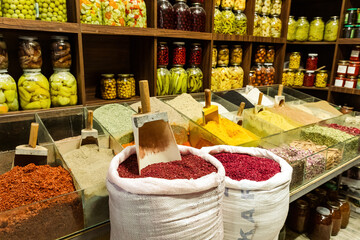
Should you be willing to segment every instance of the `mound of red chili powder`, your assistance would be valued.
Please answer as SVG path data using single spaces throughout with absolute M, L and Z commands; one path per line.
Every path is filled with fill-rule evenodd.
M 193 155 L 182 155 L 182 160 L 165 163 L 158 163 L 150 165 L 143 169 L 140 176 L 138 171 L 137 156 L 136 154 L 132 155 L 122 163 L 119 166 L 117 170 L 120 177 L 125 178 L 141 178 L 150 177 L 168 179 L 170 180 L 175 179 L 197 179 L 213 172 L 217 172 L 217 168 L 210 163 L 200 157 Z
M 261 181 L 265 181 L 269 179 L 281 171 L 280 165 L 275 161 L 270 159 L 264 158 L 255 157 L 247 155 L 242 154 L 230 153 L 221 153 L 213 156 L 216 158 L 222 163 L 225 169 L 226 174 L 229 178 L 240 181 L 245 179 L 259 182 Z

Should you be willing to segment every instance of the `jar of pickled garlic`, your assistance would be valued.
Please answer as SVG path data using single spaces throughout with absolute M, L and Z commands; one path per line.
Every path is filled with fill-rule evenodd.
M 289 69 L 287 72 L 287 76 L 286 80 L 287 86 L 294 86 L 295 80 L 295 71 L 293 69 Z
M 265 65 L 265 75 L 263 85 L 270 85 L 274 84 L 275 80 L 275 68 L 274 68 L 272 63 L 267 63 L 263 64 Z
M 347 71 L 347 75 L 349 76 L 353 76 L 357 77 L 359 75 L 360 65 L 360 61 L 350 61 L 349 64 Z
M 233 11 L 234 10 L 239 10 L 244 11 L 246 7 L 246 0 L 235 0 L 234 3 Z
M 318 65 L 318 54 L 316 53 L 309 53 L 308 56 L 306 64 L 306 69 L 309 70 L 316 70 Z
M 275 15 L 275 14 L 279 15 L 281 14 L 282 0 L 272 0 L 271 10 L 270 13 L 271 15 Z
M 265 62 L 268 63 L 274 63 L 275 55 L 275 50 L 274 46 L 268 46 L 268 50 L 267 50 Z
M 190 50 L 189 65 L 193 65 L 198 66 L 201 64 L 202 60 L 202 48 L 200 43 L 193 43 Z
M 215 7 L 214 14 L 214 33 L 221 33 L 222 31 L 222 14 L 218 7 Z
M 320 70 L 316 75 L 315 85 L 316 87 L 320 87 L 322 88 L 327 86 L 328 77 L 328 73 L 327 70 Z
M 251 70 L 249 73 L 249 79 L 248 83 L 249 81 L 249 85 L 255 85 L 256 81 L 256 75 L 254 70 Z
M 356 88 L 357 84 L 357 77 L 353 76 L 351 76 L 347 78 L 344 85 L 345 88 Z
M 121 99 L 126 99 L 131 98 L 132 94 L 132 86 L 129 74 L 118 74 L 117 85 L 117 97 Z
M 296 39 L 296 35 L 297 23 L 294 17 L 295 16 L 289 16 L 288 25 L 287 40 L 290 41 L 295 41 Z
M 129 74 L 131 83 L 132 94 L 130 95 L 135 96 L 136 94 L 136 82 L 134 74 Z
M 218 65 L 223 65 L 228 66 L 229 62 L 229 50 L 228 45 L 222 45 L 219 47 L 218 54 Z
M 322 19 L 322 17 L 315 17 L 311 23 L 310 24 L 309 37 L 309 41 L 322 41 L 324 36 L 324 31 L 325 25 Z
M 234 11 L 235 15 L 235 30 L 234 34 L 237 35 L 246 35 L 247 33 L 247 18 L 245 14 L 240 10 L 236 10 Z
M 212 54 L 212 66 L 213 68 L 216 67 L 217 63 L 217 59 L 218 55 L 217 46 L 215 45 L 213 45 Z
M 254 17 L 254 21 L 253 36 L 261 36 L 261 25 L 262 17 L 257 13 L 255 13 Z
M 241 45 L 234 45 L 231 50 L 230 59 L 230 64 L 233 65 L 241 65 L 242 61 L 243 51 Z
M 309 30 L 310 26 L 309 22 L 308 22 L 306 17 L 303 16 L 298 19 L 297 24 L 295 38 L 296 41 L 307 41 L 309 37 Z
M 235 30 L 235 16 L 233 12 L 231 7 L 225 7 L 227 8 L 223 8 L 222 14 L 221 25 L 221 33 L 224 34 L 230 34 L 230 35 L 234 34 Z
M 282 23 L 279 17 L 279 15 L 275 15 L 277 14 L 273 15 L 272 19 L 271 20 L 271 37 L 276 38 L 280 38 L 281 36 Z
M 174 44 L 172 53 L 173 61 L 172 60 L 173 65 L 185 65 L 186 63 L 186 51 L 185 42 L 175 42 L 174 41 L 173 46 Z M 159 64 L 162 65 L 164 64 Z
M 259 45 L 257 48 L 256 54 L 255 57 L 255 63 L 263 63 L 265 62 L 266 54 L 266 49 L 264 45 Z
M 345 60 L 339 60 L 338 64 L 337 73 L 338 74 L 347 74 L 348 67 L 349 65 L 349 61 Z
M 332 16 L 328 22 L 326 23 L 325 27 L 324 40 L 327 41 L 336 41 L 338 32 L 339 24 L 339 17 L 337 16 Z
M 162 65 L 167 66 L 169 63 L 169 50 L 168 46 L 166 42 L 161 42 L 158 44 L 157 51 L 157 65 Z
M 157 17 L 158 23 L 157 21 L 158 28 L 165 29 L 173 29 L 175 28 L 174 11 L 172 4 L 167 0 L 159 0 L 158 2 L 158 6 Z
M 192 31 L 199 32 L 205 32 L 206 13 L 204 9 L 201 4 L 202 3 L 193 3 L 190 9 L 192 17 Z
M 268 15 L 264 14 L 263 13 L 261 20 L 261 36 L 264 37 L 271 37 L 271 20 Z
M 233 8 L 234 6 L 234 0 L 221 0 L 221 7 L 224 8 Z
M 300 68 L 301 56 L 300 52 L 292 52 L 290 56 L 289 67 L 291 69 L 298 69 Z
M 306 70 L 301 69 L 295 72 L 294 86 L 303 86 L 305 71 Z
M 335 79 L 335 81 L 334 86 L 337 87 L 344 87 L 346 80 L 346 75 L 338 75 Z
M 351 52 L 350 59 L 352 61 L 360 61 L 360 46 L 358 45 L 356 46 L 354 46 Z

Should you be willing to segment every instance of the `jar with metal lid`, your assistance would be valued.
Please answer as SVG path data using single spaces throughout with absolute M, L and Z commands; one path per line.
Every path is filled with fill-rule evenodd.
M 240 64 L 233 64 L 229 67 L 229 71 L 230 75 L 229 79 L 231 83 L 231 89 L 238 89 L 243 87 L 244 72 L 242 66 L 241 68 Z
M 347 71 L 348 78 L 350 76 L 355 76 L 356 78 L 359 74 L 360 66 L 360 61 L 350 61 L 349 64 Z
M 71 51 L 71 47 L 67 36 L 53 36 L 52 38 L 53 42 L 51 46 L 52 58 L 52 63 L 54 68 L 70 68 L 72 62 Z
M 315 17 L 311 23 L 310 24 L 309 37 L 309 41 L 322 41 L 324 36 L 324 33 L 325 25 L 322 19 L 322 17 Z
M 334 86 L 337 87 L 344 87 L 346 80 L 346 75 L 338 75 L 335 79 L 335 81 Z
M 253 87 L 256 83 L 256 75 L 254 70 L 251 70 L 249 73 L 249 85 L 253 85 Z
M 129 74 L 131 83 L 132 94 L 130 95 L 135 96 L 136 94 L 136 81 L 134 75 L 135 74 Z
M 186 3 L 186 0 L 176 0 L 176 2 L 173 7 L 174 9 L 175 28 L 176 30 L 191 31 L 192 29 L 192 18 L 190 9 Z
M 40 69 L 42 66 L 42 53 L 40 45 L 37 37 L 27 36 L 23 36 L 19 37 L 20 41 L 19 50 L 20 65 L 22 69 Z
M 206 13 L 204 9 L 201 4 L 202 3 L 193 3 L 190 9 L 191 13 L 192 23 L 192 31 L 199 32 L 205 32 Z
M 252 85 L 255 86 L 262 86 L 265 79 L 265 67 L 260 63 L 256 63 L 256 64 L 253 68 L 252 70 L 256 71 L 255 72 L 256 79 L 254 84 Z
M 303 86 L 305 71 L 306 70 L 301 69 L 297 71 L 296 71 L 295 75 L 294 86 Z
M 315 71 L 311 70 L 307 70 L 305 73 L 304 78 L 304 82 L 303 86 L 308 87 L 313 87 L 315 83 Z
M 303 16 L 299 18 L 297 22 L 297 25 L 295 37 L 296 41 L 307 41 L 309 37 L 309 30 L 310 26 L 309 22 L 308 22 L 306 17 Z
M 185 42 L 174 42 L 173 45 L 174 45 L 172 53 L 173 61 L 172 60 L 173 65 L 185 65 L 186 63 L 186 51 Z M 164 64 L 159 64 L 162 65 Z
M 263 13 L 261 20 L 261 36 L 264 37 L 271 37 L 271 20 L 268 15 L 264 14 Z
M 330 211 L 332 216 L 332 229 L 331 236 L 336 236 L 339 232 L 341 228 L 342 218 L 341 209 L 340 211 L 340 206 L 339 202 L 333 201 L 328 201 L 327 203 L 327 207 Z
M 271 10 L 270 14 L 272 15 L 276 14 L 279 15 L 281 14 L 282 0 L 272 0 L 271 9 Z
M 345 88 L 356 88 L 357 82 L 357 77 L 353 76 L 351 76 L 347 78 L 344 85 Z
M 288 86 L 287 81 L 287 76 L 288 70 L 286 69 L 283 70 L 282 79 L 282 85 L 284 86 Z
M 254 23 L 253 32 L 253 36 L 261 36 L 261 23 L 262 19 L 260 15 L 257 13 L 255 13 L 254 16 Z
M 355 25 L 344 25 L 343 29 L 343 33 L 342 34 L 343 38 L 354 38 L 355 30 Z
M 184 93 L 186 93 L 187 89 L 188 76 L 186 71 L 183 67 L 183 65 L 173 65 L 173 66 L 170 70 L 170 74 L 171 76 L 170 81 L 169 94 L 172 95 Z
M 328 78 L 328 71 L 326 70 L 320 70 L 318 73 L 317 71 L 315 83 L 315 87 L 319 87 L 322 88 L 327 86 Z
M 265 75 L 263 85 L 270 85 L 274 84 L 275 80 L 275 68 L 274 68 L 272 63 L 267 63 L 263 64 L 265 65 Z
M 321 207 L 317 207 L 316 210 L 313 221 L 314 222 L 313 227 L 313 229 L 310 234 L 310 238 L 313 240 L 330 240 L 332 229 L 332 216 L 330 210 L 327 208 Z
M 242 61 L 243 51 L 241 45 L 234 45 L 231 50 L 230 59 L 230 64 L 232 65 L 236 64 L 237 65 L 241 65 Z
M 190 93 L 194 93 L 202 91 L 203 83 L 203 74 L 201 70 L 198 66 L 194 65 L 192 65 L 186 70 L 187 72 L 188 77 L 187 88 L 187 92 Z
M 230 35 L 234 34 L 235 30 L 235 16 L 231 8 L 227 7 L 228 8 L 223 8 L 222 14 L 221 29 L 221 33 L 224 34 L 230 34 Z
M 338 202 L 340 206 L 342 220 L 341 223 L 341 228 L 344 229 L 346 228 L 349 222 L 350 216 L 350 211 L 351 211 L 349 202 L 347 201 L 345 197 L 339 197 L 338 200 Z
M 338 64 L 337 73 L 338 75 L 342 75 L 343 73 L 343 75 L 347 74 L 348 67 L 349 65 L 349 61 L 345 60 L 339 60 Z
M 279 15 L 275 15 L 277 14 L 273 15 L 272 14 L 271 25 L 271 37 L 276 38 L 280 38 L 281 36 L 282 22 L 279 17 Z
M 319 200 L 319 204 L 325 204 L 327 201 L 327 191 L 321 188 L 317 188 L 313 191 L 316 196 L 318 196 Z
M 239 10 L 244 11 L 246 7 L 246 0 L 235 0 L 234 3 L 233 11 L 234 10 Z
M 17 86 L 15 80 L 8 74 L 7 69 L 0 69 L 0 114 L 5 113 L 9 111 L 17 111 L 19 108 L 18 95 Z
M 296 39 L 296 33 L 297 23 L 294 17 L 295 16 L 289 16 L 288 25 L 287 40 L 290 41 L 295 41 Z
M 215 7 L 214 14 L 214 33 L 221 33 L 222 31 L 222 14 L 218 7 Z
M 212 54 L 212 67 L 216 67 L 217 63 L 217 59 L 218 55 L 217 46 L 215 45 L 213 45 Z
M 8 57 L 7 46 L 2 34 L 0 34 L 0 69 L 8 69 Z
M 301 56 L 300 52 L 292 52 L 290 56 L 289 63 L 289 68 L 292 69 L 298 69 L 300 68 Z
M 224 8 L 233 8 L 234 4 L 234 0 L 221 0 L 221 7 Z
M 316 53 L 309 53 L 308 56 L 306 64 L 306 69 L 309 70 L 316 70 L 318 67 L 318 54 Z
M 247 33 L 247 18 L 245 14 L 240 10 L 236 10 L 234 11 L 235 17 L 235 30 L 234 34 L 237 35 L 246 35 Z
M 256 54 L 255 57 L 255 63 L 265 63 L 266 53 L 266 49 L 264 45 L 259 45 L 257 48 Z
M 171 76 L 170 72 L 167 68 L 167 67 L 163 65 L 164 66 L 159 65 L 157 71 L 157 80 L 156 95 L 159 96 L 168 95 L 170 86 Z
M 172 4 L 167 0 L 159 0 L 158 3 L 157 15 L 158 23 L 157 21 L 158 27 L 158 28 L 165 29 L 174 29 L 175 27 L 174 10 Z
M 261 14 L 264 14 L 269 15 L 271 10 L 271 0 L 263 0 L 263 4 L 261 12 L 263 13 Z
M 291 204 L 290 209 L 288 216 L 288 227 L 289 227 L 294 231 L 298 233 L 301 233 L 306 232 L 307 226 L 310 217 L 310 213 L 309 204 L 304 200 L 300 199 L 295 202 L 295 203 Z
M 268 46 L 268 49 L 266 53 L 266 57 L 265 62 L 268 63 L 274 63 L 275 55 L 275 50 L 274 46 Z
M 358 9 L 356 8 L 350 8 L 346 10 L 345 18 L 344 20 L 344 24 L 347 25 L 347 24 L 350 25 L 354 24 L 359 23 L 358 16 Z
M 229 50 L 228 45 L 222 45 L 219 47 L 218 54 L 218 65 L 226 65 L 226 67 L 229 63 Z
M 189 61 L 189 65 L 194 65 L 199 66 L 201 64 L 202 60 L 202 48 L 200 43 L 194 43 L 191 45 Z
M 332 16 L 328 22 L 327 22 L 325 26 L 324 39 L 326 41 L 336 41 L 338 32 L 339 24 L 339 17 L 337 16 Z
M 67 106 L 71 106 L 76 105 L 78 100 L 77 91 L 77 83 L 76 79 L 70 72 L 70 68 L 54 68 L 54 74 L 52 74 L 49 80 L 50 84 L 50 88 L 51 102 L 53 107 Z
M 117 97 L 121 99 L 127 99 L 131 98 L 132 94 L 132 87 L 131 83 L 130 76 L 129 74 L 118 74 L 117 85 Z
M 286 80 L 287 86 L 294 86 L 295 78 L 295 70 L 291 69 L 290 68 L 287 72 L 287 76 Z
M 162 65 L 167 66 L 169 63 L 169 50 L 168 46 L 166 42 L 161 42 L 158 44 L 157 51 L 157 65 Z
M 358 45 L 356 46 L 354 46 L 351 52 L 350 56 L 350 60 L 353 61 L 360 61 L 360 46 Z

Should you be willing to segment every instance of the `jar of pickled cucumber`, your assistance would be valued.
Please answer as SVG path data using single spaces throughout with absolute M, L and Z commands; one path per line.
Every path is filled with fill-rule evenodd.
M 228 66 L 229 62 L 229 50 L 228 45 L 221 45 L 218 52 L 218 65 L 223 65 Z
M 136 94 L 136 82 L 134 74 L 129 74 L 130 76 L 131 85 L 132 89 L 132 94 L 130 95 L 135 96 Z
M 253 36 L 261 36 L 261 25 L 262 17 L 257 13 L 255 13 L 254 17 L 254 21 Z
M 215 7 L 214 16 L 214 33 L 221 33 L 222 31 L 222 14 L 218 7 Z
M 235 89 L 242 88 L 243 86 L 244 72 L 242 67 L 238 64 L 234 64 L 229 67 L 230 79 L 231 85 L 231 89 Z
M 265 61 L 267 63 L 274 63 L 275 57 L 275 50 L 274 46 L 268 46 L 268 51 L 267 49 Z
M 328 78 L 328 71 L 326 70 L 320 70 L 316 75 L 315 86 L 318 87 L 322 88 L 327 86 Z
M 262 11 L 263 4 L 263 0 L 255 0 L 255 13 L 261 13 Z
M 234 3 L 233 11 L 234 10 L 239 10 L 244 11 L 246 7 L 246 0 L 235 0 Z
M 286 80 L 287 86 L 294 86 L 295 80 L 295 71 L 293 69 L 289 69 L 287 72 L 287 73 L 286 77 L 287 76 Z
M 67 106 L 71 106 L 76 105 L 78 100 L 77 91 L 77 82 L 75 77 L 70 73 L 70 69 L 58 68 L 54 68 L 54 74 L 50 78 L 50 86 L 51 102 L 53 107 Z
M 224 8 L 233 8 L 234 4 L 234 0 L 221 0 L 221 7 Z
M 301 56 L 300 52 L 292 52 L 290 56 L 289 67 L 291 69 L 298 69 L 300 68 Z
M 271 11 L 271 0 L 263 0 L 263 4 L 261 12 L 263 13 L 261 14 L 264 14 L 269 15 Z
M 315 17 L 311 23 L 310 24 L 309 37 L 309 41 L 322 41 L 324 36 L 324 33 L 325 25 L 322 19 L 322 17 Z
M 67 11 L 66 0 L 49 1 L 45 0 L 37 0 L 38 5 L 39 9 L 39 19 L 41 20 L 48 21 L 67 22 Z M 25 5 L 23 9 L 27 9 L 25 7 Z
M 0 69 L 0 114 L 5 113 L 9 111 L 17 111 L 19 108 L 18 97 L 17 86 L 15 80 L 8 74 L 7 69 Z
M 295 37 L 296 41 L 307 41 L 309 37 L 309 30 L 310 26 L 309 22 L 308 22 L 306 17 L 303 16 L 299 18 L 297 22 L 297 25 Z
M 339 17 L 337 16 L 332 16 L 328 22 L 327 22 L 325 26 L 324 41 L 336 41 L 337 39 L 338 30 L 339 26 Z
M 159 65 L 157 71 L 157 82 L 156 95 L 159 96 L 168 95 L 170 90 L 170 81 L 171 76 L 170 72 L 167 68 L 167 66 L 161 65 Z
M 282 79 L 282 85 L 284 86 L 288 86 L 287 81 L 287 76 L 288 70 L 286 69 L 283 70 Z
M 234 11 L 235 15 L 235 30 L 234 34 L 237 35 L 246 35 L 247 33 L 247 18 L 245 14 L 240 10 L 236 10 Z
M 129 74 L 118 74 L 118 78 L 116 82 L 117 86 L 117 97 L 121 99 L 127 99 L 131 98 L 132 94 L 132 86 Z
M 271 20 L 268 15 L 263 14 L 261 20 L 261 36 L 264 37 L 271 37 Z
M 282 0 L 272 0 L 271 10 L 270 13 L 271 15 L 275 15 L 275 14 L 279 15 L 281 14 Z
M 295 16 L 289 16 L 288 24 L 288 28 L 287 39 L 289 41 L 295 41 L 296 39 L 296 35 L 297 23 L 294 17 Z
M 280 38 L 281 36 L 282 23 L 279 17 L 279 15 L 273 15 L 272 19 L 271 20 L 271 37 L 276 38 Z
M 212 67 L 216 67 L 217 63 L 217 59 L 218 55 L 217 46 L 215 45 L 213 45 L 212 54 Z
M 305 71 L 306 70 L 301 69 L 299 70 L 295 73 L 294 86 L 303 86 Z
M 223 8 L 222 14 L 221 27 L 221 33 L 224 34 L 234 34 L 235 30 L 235 16 L 231 8 L 227 7 L 228 8 Z
M 241 65 L 242 61 L 243 51 L 241 45 L 234 45 L 231 50 L 230 59 L 230 64 L 233 65 Z
M 114 74 L 104 74 L 100 75 L 102 76 L 101 80 L 100 85 L 101 98 L 107 100 L 111 100 L 116 98 L 117 94 L 116 81 L 114 77 Z

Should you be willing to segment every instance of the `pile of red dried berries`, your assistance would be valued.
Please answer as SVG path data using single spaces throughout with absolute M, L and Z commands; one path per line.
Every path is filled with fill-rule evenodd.
M 349 127 L 336 124 L 326 124 L 326 126 L 332 128 L 337 129 L 339 130 L 355 136 L 360 134 L 360 129 L 353 127 Z

